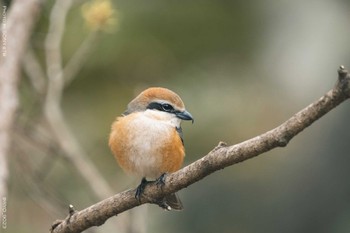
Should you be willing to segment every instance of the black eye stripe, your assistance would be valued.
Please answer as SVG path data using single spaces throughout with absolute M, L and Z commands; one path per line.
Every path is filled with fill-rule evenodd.
M 147 107 L 147 109 L 153 109 L 160 110 L 161 112 L 162 108 L 162 105 L 161 104 L 156 102 L 154 102 L 150 103 Z
M 172 105 L 167 103 L 161 103 L 155 102 L 151 102 L 147 107 L 147 109 L 155 109 L 161 111 L 167 112 L 174 113 L 176 112 Z

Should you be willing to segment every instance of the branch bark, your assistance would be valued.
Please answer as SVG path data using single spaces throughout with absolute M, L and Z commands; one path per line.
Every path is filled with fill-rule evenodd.
M 108 219 L 127 210 L 146 203 L 153 203 L 167 195 L 178 191 L 200 180 L 214 172 L 224 168 L 249 159 L 264 153 L 276 147 L 284 147 L 288 144 L 290 140 L 321 117 L 350 97 L 350 76 L 347 70 L 342 66 L 338 69 L 338 81 L 334 88 L 319 99 L 296 114 L 279 126 L 263 134 L 238 144 L 229 146 L 224 143 L 220 142 L 219 145 L 202 158 L 174 173 L 168 174 L 165 178 L 165 186 L 159 187 L 155 184 L 150 184 L 146 188 L 143 196 L 139 202 L 134 198 L 135 190 L 129 190 L 122 192 L 80 211 L 76 211 L 72 213 L 64 220 L 60 221 L 56 221 L 52 227 L 51 232 L 58 233 L 67 233 L 80 232 L 93 226 L 100 226 Z
M 6 197 L 6 185 L 8 173 L 7 166 L 7 160 L 6 156 L 8 152 L 10 144 L 10 136 L 14 120 L 14 116 L 18 105 L 18 100 L 17 85 L 19 81 L 20 73 L 20 64 L 30 37 L 34 23 L 40 10 L 40 4 L 39 0 L 30 0 L 26 1 L 13 1 L 11 8 L 7 15 L 7 6 L 3 6 L 1 10 L 3 12 L 2 23 L 1 48 L 3 51 L 1 52 L 0 73 L 1 76 L 0 81 L 0 197 Z

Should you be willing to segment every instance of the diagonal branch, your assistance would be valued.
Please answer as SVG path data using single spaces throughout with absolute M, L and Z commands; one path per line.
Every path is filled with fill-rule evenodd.
M 56 138 L 61 148 L 64 152 L 65 157 L 74 165 L 82 176 L 91 187 L 95 195 L 100 198 L 105 198 L 113 193 L 110 187 L 103 177 L 95 167 L 79 144 L 67 125 L 60 106 L 62 95 L 64 88 L 64 80 L 61 53 L 61 41 L 63 37 L 65 25 L 65 21 L 68 11 L 73 4 L 72 0 L 62 0 L 56 2 L 50 14 L 50 22 L 49 31 L 45 41 L 45 46 L 47 69 L 48 82 L 44 110 L 45 116 L 50 126 L 51 131 Z
M 144 195 L 139 202 L 134 198 L 135 190 L 129 190 L 115 195 L 83 210 L 75 212 L 64 220 L 57 223 L 53 226 L 51 231 L 55 233 L 63 232 L 67 233 L 80 232 L 93 226 L 97 226 L 101 225 L 108 219 L 127 210 L 131 209 L 142 204 L 151 203 L 167 195 L 178 191 L 200 180 L 214 172 L 219 170 L 262 154 L 277 147 L 285 147 L 290 140 L 321 117 L 350 97 L 350 76 L 347 70 L 342 66 L 338 69 L 338 81 L 334 88 L 332 89 L 318 100 L 297 113 L 288 120 L 279 126 L 263 134 L 238 144 L 229 146 L 222 142 L 215 148 L 202 158 L 174 173 L 168 175 L 165 179 L 165 185 L 161 188 L 154 184 L 147 186 L 145 190 Z
M 46 77 L 38 59 L 34 52 L 32 48 L 28 48 L 28 50 L 24 57 L 23 62 L 23 67 L 30 80 L 32 85 L 36 92 L 40 95 L 44 95 L 46 90 Z
M 77 73 L 79 72 L 87 58 L 88 58 L 92 50 L 92 45 L 97 41 L 98 37 L 98 30 L 93 30 L 82 43 L 78 49 L 71 58 L 66 65 L 63 70 L 63 75 L 65 80 L 65 86 L 68 86 L 73 80 L 76 76 Z

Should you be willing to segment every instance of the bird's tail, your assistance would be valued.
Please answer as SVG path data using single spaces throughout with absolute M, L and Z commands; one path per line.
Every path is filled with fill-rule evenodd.
M 170 209 L 179 210 L 183 210 L 183 205 L 181 201 L 177 195 L 178 194 L 174 193 L 169 195 L 164 198 L 166 204 L 170 207 L 172 208 Z

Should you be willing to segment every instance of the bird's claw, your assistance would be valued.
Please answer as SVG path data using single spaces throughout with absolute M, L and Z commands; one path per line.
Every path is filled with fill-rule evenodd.
M 135 197 L 139 202 L 141 201 L 141 197 L 144 191 L 147 184 L 151 183 L 155 183 L 157 186 L 158 187 L 162 188 L 165 184 L 165 181 L 166 173 L 163 173 L 161 176 L 154 181 L 147 181 L 145 177 L 143 178 L 142 178 L 141 182 L 137 188 L 136 189 Z M 172 208 L 165 202 L 165 200 L 159 200 L 155 201 L 154 202 L 164 209 L 169 210 Z
M 156 182 L 157 187 L 161 187 L 162 188 L 165 184 L 165 178 L 167 174 L 165 173 L 163 173 L 160 177 L 156 179 L 155 184 Z
M 151 182 L 149 181 L 147 181 L 145 177 L 143 178 L 142 179 L 140 184 L 136 189 L 135 197 L 140 203 L 141 197 L 147 184 Z

